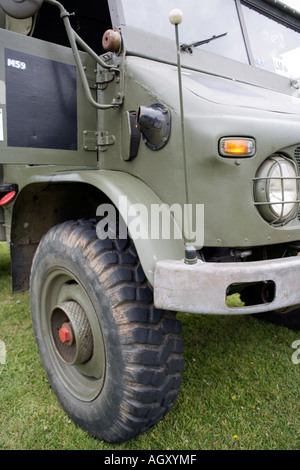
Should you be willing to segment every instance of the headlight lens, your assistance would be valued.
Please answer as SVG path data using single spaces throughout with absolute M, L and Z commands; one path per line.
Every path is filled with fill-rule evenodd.
M 296 164 L 292 160 L 280 155 L 275 155 L 270 157 L 261 165 L 255 178 L 254 189 L 255 204 L 264 219 L 273 224 L 277 224 L 281 225 L 287 222 L 296 216 L 299 204 L 298 197 L 298 176 Z

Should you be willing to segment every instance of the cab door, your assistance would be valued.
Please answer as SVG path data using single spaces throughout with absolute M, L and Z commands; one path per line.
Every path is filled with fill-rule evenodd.
M 80 166 L 95 166 L 97 162 L 97 142 L 86 142 L 86 135 L 92 135 L 97 129 L 97 113 L 95 108 L 87 101 L 75 63 L 71 48 L 48 40 L 33 37 L 33 32 L 24 34 L 7 29 L 7 19 L 4 27 L 0 30 L 0 164 L 29 164 L 33 165 L 48 164 Z M 83 51 L 81 55 L 91 89 L 96 99 L 96 66 L 93 59 Z M 37 15 L 47 15 L 49 5 L 45 5 Z M 46 17 L 48 28 L 55 29 L 55 24 L 51 25 L 52 17 Z M 52 8 L 51 15 L 55 15 L 60 22 L 59 13 Z M 62 36 L 66 41 L 66 35 L 63 30 Z M 74 1 L 73 4 L 74 10 L 78 2 Z M 32 21 L 40 21 L 40 16 Z M 41 38 L 41 26 L 39 35 Z

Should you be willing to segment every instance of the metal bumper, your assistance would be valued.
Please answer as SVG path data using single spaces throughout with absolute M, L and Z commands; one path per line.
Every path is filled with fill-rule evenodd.
M 300 256 L 281 259 L 254 262 L 234 263 L 208 263 L 199 261 L 194 265 L 185 264 L 184 261 L 161 261 L 156 264 L 154 279 L 154 302 L 156 307 L 168 310 L 205 314 L 249 314 L 276 310 L 300 304 Z M 226 304 L 226 297 L 229 286 L 237 284 L 264 282 L 273 281 L 275 288 L 275 294 L 271 302 L 242 307 L 229 308 Z

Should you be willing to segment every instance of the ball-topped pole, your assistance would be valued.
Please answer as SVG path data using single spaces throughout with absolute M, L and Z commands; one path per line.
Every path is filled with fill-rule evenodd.
M 181 24 L 183 20 L 183 12 L 179 9 L 173 9 L 169 14 L 169 19 L 171 24 L 176 25 Z
M 178 77 L 179 87 L 180 109 L 181 120 L 182 140 L 183 160 L 185 183 L 186 204 L 189 205 L 189 190 L 187 168 L 186 139 L 185 138 L 184 112 L 183 99 L 183 92 L 181 70 L 181 63 L 180 54 L 181 54 L 179 38 L 179 24 L 181 24 L 183 20 L 183 12 L 179 9 L 173 9 L 169 14 L 169 20 L 171 24 L 175 26 L 175 31 L 177 51 L 177 59 Z M 185 251 L 184 260 L 186 264 L 192 265 L 197 263 L 197 256 L 195 248 L 191 245 L 192 235 L 191 237 L 192 232 L 191 228 L 192 224 L 190 219 L 191 215 L 189 212 L 187 219 L 188 226 L 187 230 L 189 235 L 183 233 L 183 237 L 185 241 Z

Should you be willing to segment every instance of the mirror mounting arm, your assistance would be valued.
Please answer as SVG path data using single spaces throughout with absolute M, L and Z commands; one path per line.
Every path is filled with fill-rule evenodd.
M 66 31 L 73 53 L 74 57 L 83 85 L 86 94 L 89 102 L 98 109 L 103 110 L 114 108 L 118 108 L 119 104 L 114 103 L 108 104 L 101 104 L 95 101 L 91 93 L 87 78 L 85 72 L 84 67 L 82 63 L 77 45 L 77 42 L 101 67 L 115 71 L 119 71 L 116 67 L 107 64 L 84 42 L 74 30 L 71 25 L 69 17 L 73 15 L 68 12 L 61 3 L 56 0 L 45 0 L 46 2 L 55 6 L 59 8 L 60 12 L 60 16 L 64 23 Z

